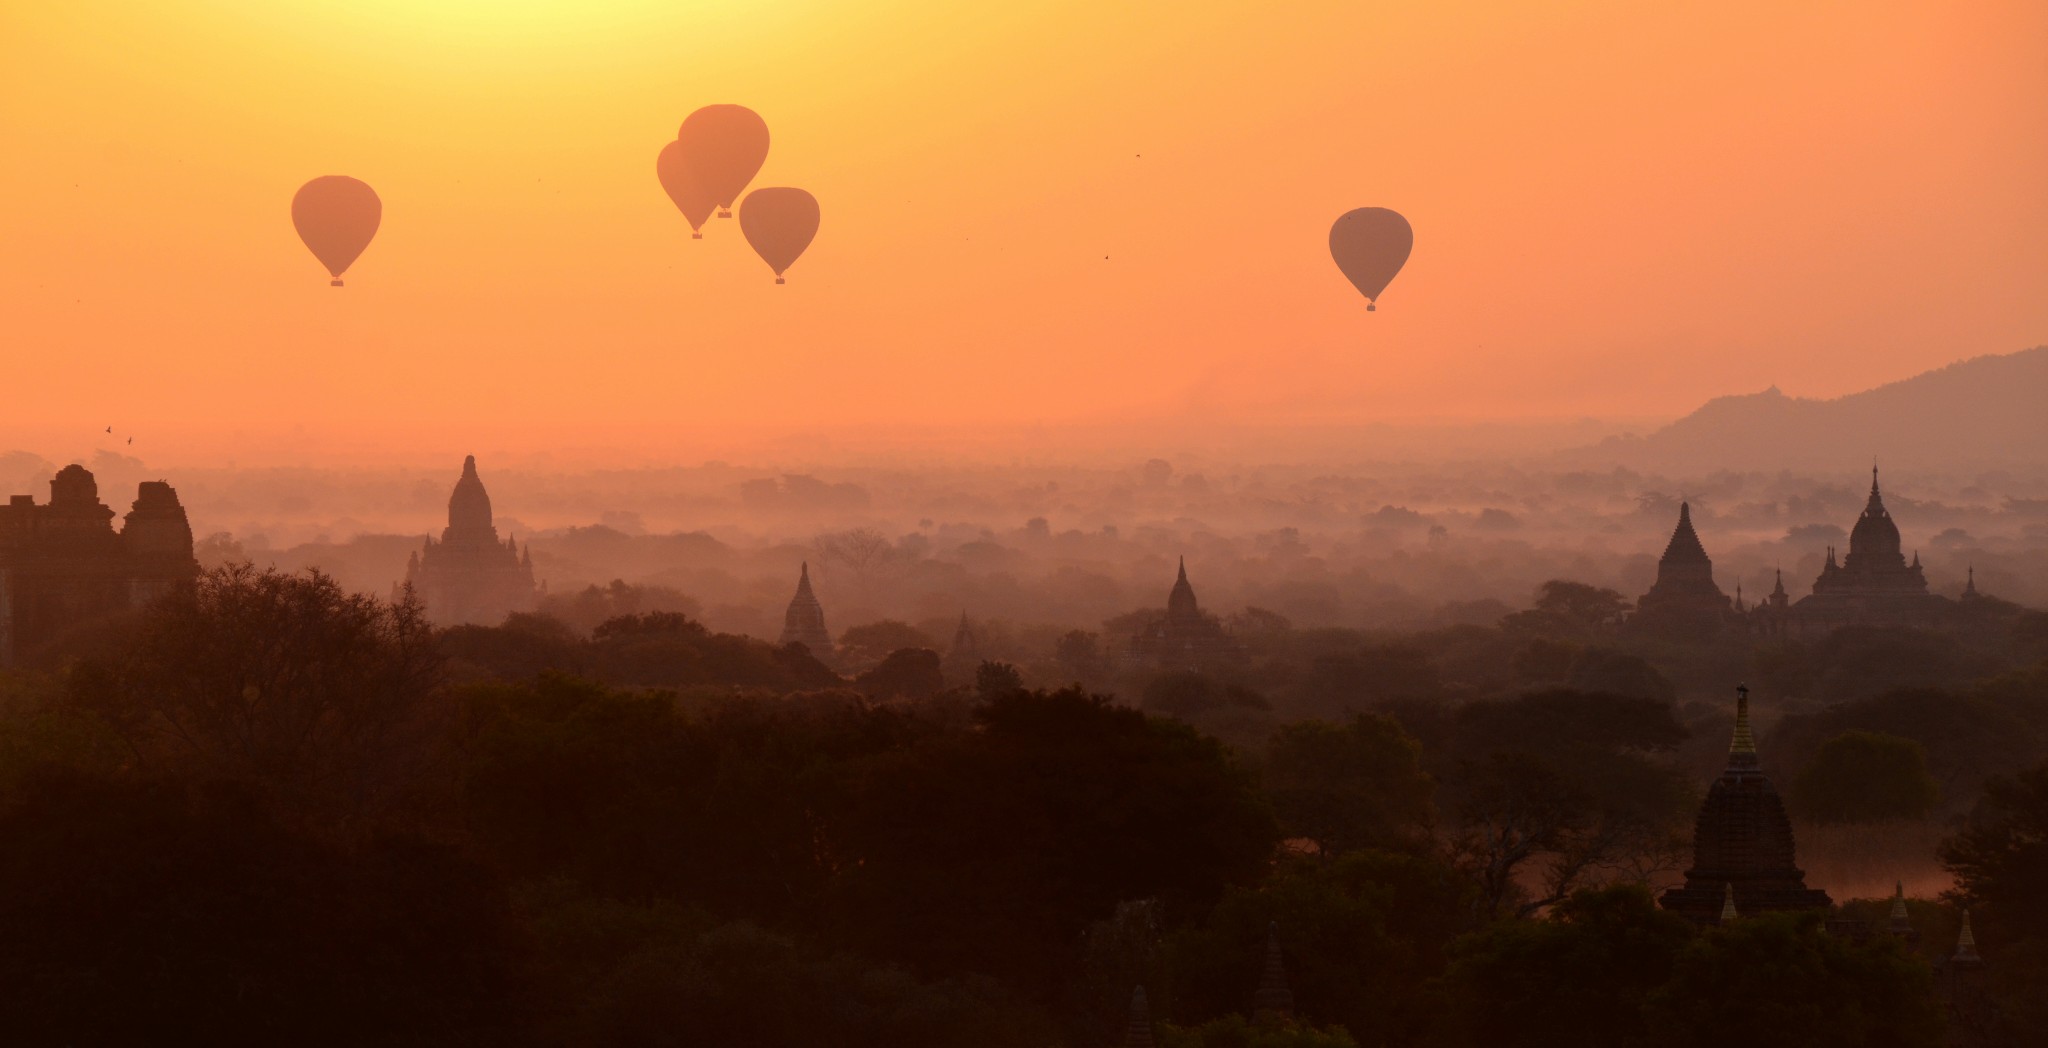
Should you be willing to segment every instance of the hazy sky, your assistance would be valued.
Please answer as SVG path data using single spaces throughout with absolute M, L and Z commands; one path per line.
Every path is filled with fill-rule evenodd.
M 1969 356 L 2048 342 L 2048 3 L 1841 3 L 961 3 L 956 0 L 173 0 L 82 4 L 0 0 L 0 334 L 8 347 L 0 441 L 58 456 L 83 453 L 113 424 L 153 460 L 371 457 L 401 445 L 435 460 L 475 449 L 630 444 L 652 461 L 694 461 L 700 434 L 1131 418 L 1262 422 L 1666 415 L 1775 382 L 1793 394 L 1836 395 Z M 800 185 L 822 202 L 822 232 L 780 288 L 726 220 L 695 242 L 654 179 L 654 156 L 691 108 L 716 101 L 751 105 L 769 122 L 774 144 L 756 185 Z M 383 197 L 384 227 L 338 291 L 292 233 L 288 203 L 299 184 L 323 173 L 361 177 Z M 1367 204 L 1401 210 L 1417 230 L 1414 257 L 1370 315 L 1325 254 L 1331 220 Z

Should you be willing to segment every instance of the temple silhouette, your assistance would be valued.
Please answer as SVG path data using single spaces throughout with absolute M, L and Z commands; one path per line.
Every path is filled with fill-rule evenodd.
M 197 574 L 191 526 L 174 489 L 165 481 L 143 481 L 118 533 L 111 524 L 116 511 L 101 502 L 93 473 L 75 463 L 58 471 L 50 482 L 50 502 L 39 506 L 30 495 L 14 495 L 0 513 L 0 665 L 11 665 L 78 626 L 105 616 L 137 608 Z
M 1629 624 L 1634 631 L 1668 635 L 1695 635 L 1715 633 L 1737 624 L 1739 619 L 1730 598 L 1720 590 L 1713 578 L 1711 561 L 1692 524 L 1689 503 L 1681 503 L 1679 521 L 1659 562 L 1657 579 L 1650 590 L 1639 600 Z
M 491 501 L 481 481 L 473 454 L 465 458 L 462 473 L 449 498 L 448 524 L 438 542 L 430 535 L 421 549 L 409 557 L 404 581 L 424 603 L 428 616 L 440 625 L 497 625 L 511 613 L 533 610 L 538 598 L 529 547 L 522 549 L 512 537 L 500 540 L 493 522 Z
M 1762 774 L 1749 719 L 1749 691 L 1738 685 L 1736 716 L 1726 768 L 1710 787 L 1696 820 L 1693 862 L 1682 887 L 1668 889 L 1659 900 L 1662 906 L 1702 924 L 1718 923 L 1733 916 L 1785 910 L 1828 909 L 1833 904 L 1825 891 L 1808 888 L 1796 863 L 1793 830 L 1783 802 L 1770 780 Z
M 1219 621 L 1201 610 L 1189 579 L 1183 557 L 1180 561 L 1176 580 L 1170 591 L 1164 616 L 1154 620 L 1131 639 L 1127 661 L 1135 665 L 1150 665 L 1162 668 L 1196 668 L 1209 663 L 1234 660 L 1242 656 L 1242 650 Z
M 808 574 L 808 565 L 805 561 L 801 566 L 797 589 L 785 611 L 785 624 L 779 640 L 780 645 L 800 644 L 815 658 L 829 665 L 833 661 L 834 647 L 825 623 L 823 608 L 813 592 Z
M 1851 531 L 1848 554 L 1837 565 L 1835 549 L 1829 548 L 1825 566 L 1814 582 L 1811 594 L 1790 606 L 1791 623 L 1796 633 L 1820 633 L 1845 625 L 1927 625 L 1939 617 L 1948 602 L 1931 594 L 1916 551 L 1909 565 L 1903 553 L 1900 532 L 1883 503 L 1877 468 L 1873 465 L 1868 502 Z
M 1959 602 L 1931 593 L 1917 554 L 1907 561 L 1899 529 L 1883 503 L 1877 468 L 1873 467 L 1868 501 L 1850 533 L 1848 552 L 1838 560 L 1836 548 L 1828 547 L 1826 561 L 1808 596 L 1792 601 L 1779 571 L 1772 592 L 1752 606 L 1745 606 L 1739 591 L 1732 602 L 1713 580 L 1711 561 L 1694 527 L 1688 503 L 1681 503 L 1679 519 L 1659 564 L 1656 582 L 1640 599 L 1627 625 L 1631 631 L 1673 637 L 1705 638 L 1729 628 L 1767 636 L 1818 636 L 1845 626 L 1940 626 L 1958 611 L 1982 600 L 1971 573 Z

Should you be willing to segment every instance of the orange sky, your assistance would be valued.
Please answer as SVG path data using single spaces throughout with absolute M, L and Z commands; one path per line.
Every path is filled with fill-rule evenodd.
M 58 458 L 87 453 L 111 423 L 150 461 L 445 460 L 466 450 L 630 446 L 648 462 L 697 462 L 714 436 L 1123 419 L 1260 422 L 1675 415 L 1712 395 L 1778 384 L 1794 394 L 1837 395 L 1961 358 L 2048 342 L 2048 6 L 2033 0 L 1974 3 L 1021 3 L 993 12 L 954 0 L 175 0 L 67 4 L 0 0 L 0 317 L 9 363 L 0 441 Z M 801 185 L 822 202 L 822 232 L 781 288 L 725 220 L 695 243 L 653 178 L 653 156 L 692 107 L 742 102 L 766 117 L 774 143 L 757 185 Z M 384 227 L 339 291 L 294 237 L 287 214 L 296 187 L 322 173 L 361 177 L 384 198 Z M 1417 229 L 1412 261 L 1371 315 L 1328 260 L 1324 238 L 1335 215 L 1368 204 L 1401 210 Z

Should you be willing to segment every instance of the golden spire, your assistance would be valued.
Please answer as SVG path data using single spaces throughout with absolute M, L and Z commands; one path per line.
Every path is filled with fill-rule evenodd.
M 1758 766 L 1757 752 L 1749 718 L 1749 690 L 1745 684 L 1738 684 L 1736 719 L 1729 752 L 1728 772 L 1733 773 L 1754 773 Z
M 1719 923 L 1726 923 L 1737 919 L 1739 915 L 1736 905 L 1732 882 L 1725 882 L 1724 900 L 1719 919 Z

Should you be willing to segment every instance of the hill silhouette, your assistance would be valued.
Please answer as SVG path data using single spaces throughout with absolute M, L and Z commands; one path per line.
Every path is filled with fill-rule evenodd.
M 1868 390 L 1831 399 L 1792 398 L 1774 386 L 1759 393 L 1716 397 L 1692 413 L 1646 436 L 1611 437 L 1596 444 L 1559 453 L 1570 461 L 1669 470 L 1839 468 L 1877 456 L 1887 464 L 1910 469 L 1992 468 L 2036 465 L 2040 449 L 2048 442 L 2048 345 L 2015 353 L 1976 357 Z

